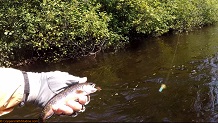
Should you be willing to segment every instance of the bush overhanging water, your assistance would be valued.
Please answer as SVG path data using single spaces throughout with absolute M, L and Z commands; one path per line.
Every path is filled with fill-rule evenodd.
M 57 0 L 53 1 L 47 0 L 34 0 L 30 1 L 24 0 L 12 0 L 10 1 L 2 1 L 0 7 L 0 53 L 1 57 L 0 62 L 0 66 L 8 66 L 13 65 L 14 61 L 19 62 L 24 61 L 28 59 L 33 60 L 39 60 L 49 62 L 53 62 L 58 61 L 64 58 L 75 58 L 79 56 L 86 55 L 91 52 L 97 51 L 101 49 L 106 50 L 116 50 L 123 47 L 129 43 L 129 37 L 133 32 L 146 35 L 159 36 L 172 30 L 177 31 L 191 30 L 195 27 L 200 27 L 209 24 L 214 24 L 217 20 L 217 16 L 218 4 L 217 0 L 136 0 Z

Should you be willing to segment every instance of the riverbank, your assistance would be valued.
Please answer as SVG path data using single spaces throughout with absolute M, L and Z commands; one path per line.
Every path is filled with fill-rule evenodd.
M 206 25 L 211 25 L 217 22 L 217 18 L 218 2 L 215 0 L 193 0 L 189 1 L 183 0 L 166 1 L 158 0 L 155 1 L 151 0 L 143 1 L 145 0 L 116 0 L 112 1 L 104 0 L 95 0 L 87 1 L 81 0 L 65 1 L 46 1 L 42 2 L 38 0 L 34 0 L 29 2 L 23 3 L 16 1 L 5 1 L 0 5 L 2 9 L 0 12 L 1 23 L 0 30 L 0 53 L 1 57 L 0 62 L 0 66 L 10 66 L 23 65 L 37 61 L 51 63 L 60 61 L 64 59 L 79 58 L 77 57 L 86 56 L 101 51 L 117 51 L 120 49 L 124 48 L 131 43 L 137 43 L 139 42 L 129 39 L 138 35 L 147 37 L 158 36 L 171 32 L 180 32 L 202 27 Z

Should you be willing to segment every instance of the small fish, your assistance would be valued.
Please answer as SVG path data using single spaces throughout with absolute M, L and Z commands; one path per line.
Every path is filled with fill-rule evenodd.
M 72 95 L 80 94 L 84 95 L 88 95 L 97 91 L 97 90 L 101 90 L 100 87 L 96 87 L 95 89 L 95 84 L 93 83 L 88 82 L 86 83 L 80 83 L 69 87 L 53 97 L 52 97 L 44 107 L 39 117 L 39 122 L 42 123 L 40 122 L 45 122 L 45 120 L 50 118 L 54 113 L 52 109 L 52 106 L 58 104 L 64 103 L 64 102 L 70 95 L 72 98 Z M 75 95 L 75 97 L 75 102 L 77 99 Z

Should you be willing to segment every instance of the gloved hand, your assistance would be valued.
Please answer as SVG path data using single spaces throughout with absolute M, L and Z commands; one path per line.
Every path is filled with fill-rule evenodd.
M 39 73 L 27 72 L 29 80 L 30 89 L 30 93 L 27 99 L 27 102 L 33 102 L 39 105 L 40 106 L 44 107 L 47 102 L 55 95 L 57 94 L 64 89 L 64 88 L 74 84 L 83 83 L 87 81 L 87 78 L 85 77 L 79 78 L 81 77 L 73 76 L 66 72 L 56 71 L 52 71 L 54 72 L 45 72 Z M 88 100 L 86 104 L 89 102 Z

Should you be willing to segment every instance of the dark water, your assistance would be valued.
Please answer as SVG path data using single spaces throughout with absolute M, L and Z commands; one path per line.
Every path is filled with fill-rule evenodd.
M 86 121 L 96 122 L 105 121 L 155 122 L 177 122 L 182 121 L 195 122 L 218 121 L 218 54 L 218 26 L 214 26 L 212 27 L 208 27 L 192 32 L 174 35 L 170 35 L 157 38 L 146 39 L 145 43 L 132 49 L 114 54 L 101 54 L 96 57 L 91 57 L 86 59 L 82 59 L 76 62 L 67 61 L 56 64 L 48 65 L 36 65 L 22 68 L 20 69 L 31 71 L 48 71 L 57 70 L 66 71 L 74 75 L 83 76 L 87 76 L 89 81 L 95 82 L 98 86 L 102 87 L 102 91 L 96 93 L 91 96 L 91 102 L 86 107 L 86 111 L 74 118 L 65 116 L 53 116 L 49 121 L 69 122 Z M 29 104 L 24 107 L 17 108 L 11 113 L 0 118 L 2 119 L 7 118 L 15 119 L 20 118 L 31 119 L 38 118 L 41 109 L 31 104 Z M 167 88 L 162 91 L 161 93 L 158 91 L 162 83 L 165 83 Z

